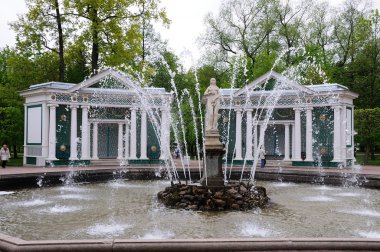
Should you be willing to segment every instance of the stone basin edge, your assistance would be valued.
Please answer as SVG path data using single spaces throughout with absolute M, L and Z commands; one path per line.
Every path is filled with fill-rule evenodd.
M 380 239 L 362 238 L 257 238 L 223 239 L 181 239 L 159 240 L 110 239 L 78 240 L 50 240 L 28 241 L 0 233 L 0 251 L 8 252 L 17 251 L 25 251 L 29 252 L 40 251 L 68 251 L 72 252 L 77 251 L 136 251 L 213 251 L 310 251 L 314 250 L 333 251 L 359 251 L 380 251 Z

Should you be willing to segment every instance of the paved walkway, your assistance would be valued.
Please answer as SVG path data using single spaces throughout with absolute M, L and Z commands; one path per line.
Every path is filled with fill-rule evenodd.
M 74 171 L 112 170 L 129 169 L 153 169 L 159 167 L 156 165 L 146 166 L 79 166 L 71 167 L 67 166 L 45 167 L 31 167 L 33 166 L 12 167 L 10 166 L 4 169 L 0 167 L 0 177 L 6 175 L 10 176 L 15 175 L 30 174 L 53 173 L 61 172 Z M 380 176 L 380 166 L 357 166 L 353 168 L 345 168 L 341 169 L 333 168 L 324 168 L 302 167 L 274 167 L 267 167 L 263 169 L 257 168 L 257 172 L 270 172 L 283 173 L 293 172 L 306 173 L 310 172 L 315 173 L 351 173 L 356 174 Z M 199 169 L 198 161 L 195 160 L 191 160 L 190 165 L 190 169 L 195 171 Z M 182 166 L 179 161 L 176 160 L 176 166 L 178 171 L 182 170 Z M 243 166 L 233 166 L 232 169 L 235 170 L 240 170 Z M 248 164 L 245 169 L 248 171 L 252 167 Z

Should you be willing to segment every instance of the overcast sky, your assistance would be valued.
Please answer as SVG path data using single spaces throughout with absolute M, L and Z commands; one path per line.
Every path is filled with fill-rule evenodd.
M 168 39 L 170 48 L 174 49 L 177 54 L 181 57 L 186 65 L 192 65 L 199 57 L 199 51 L 196 42 L 197 37 L 204 31 L 204 25 L 203 21 L 205 16 L 208 12 L 212 12 L 216 13 L 220 6 L 221 0 L 162 0 L 162 5 L 166 8 L 168 16 L 172 21 L 169 29 L 159 29 L 163 39 Z M 22 14 L 26 12 L 26 8 L 24 0 L 0 0 L 1 5 L 0 12 L 0 47 L 7 45 L 13 46 L 15 42 L 14 33 L 10 29 L 8 23 L 17 19 L 17 14 Z M 330 0 L 329 3 L 335 5 L 340 4 L 344 0 Z M 373 0 L 374 6 L 380 9 L 380 0 Z

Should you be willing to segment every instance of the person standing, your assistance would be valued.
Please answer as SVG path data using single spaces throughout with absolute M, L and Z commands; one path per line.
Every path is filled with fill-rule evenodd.
M 2 148 L 0 150 L 0 156 L 2 164 L 1 164 L 3 169 L 4 167 L 5 169 L 8 159 L 9 161 L 10 155 L 9 149 L 6 144 L 4 144 Z
M 265 155 L 266 155 L 265 151 L 263 147 L 261 147 L 259 153 L 259 157 L 261 161 L 261 168 L 264 168 L 266 163 Z

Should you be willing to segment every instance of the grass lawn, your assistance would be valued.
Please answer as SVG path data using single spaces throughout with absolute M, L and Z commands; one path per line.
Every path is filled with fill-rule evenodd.
M 23 153 L 18 153 L 18 157 L 17 159 L 13 158 L 13 154 L 12 157 L 9 161 L 8 160 L 7 166 L 23 166 Z
M 368 165 L 379 165 L 380 167 L 380 154 L 375 154 L 375 160 L 371 160 L 369 156 Z M 365 153 L 357 153 L 356 156 L 356 163 L 361 164 L 363 164 L 364 154 Z

